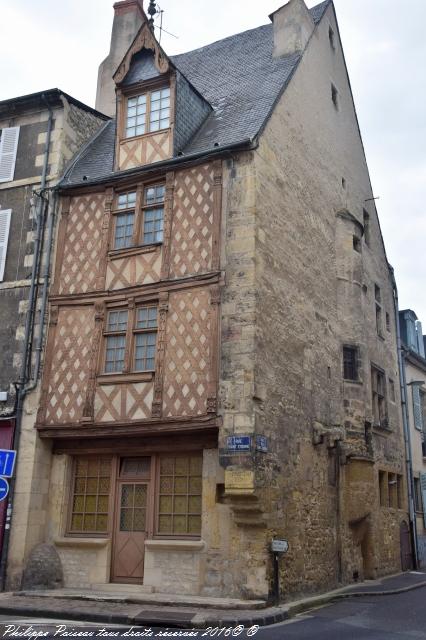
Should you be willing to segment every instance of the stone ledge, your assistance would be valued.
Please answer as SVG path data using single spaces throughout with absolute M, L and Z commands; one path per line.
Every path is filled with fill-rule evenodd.
M 54 545 L 58 547 L 63 547 L 96 548 L 100 548 L 108 545 L 110 540 L 107 538 L 90 538 L 80 537 L 82 538 L 74 537 L 58 537 L 53 540 Z
M 149 540 L 145 540 L 145 547 L 150 550 L 157 551 L 196 551 L 200 552 L 204 550 L 205 546 L 205 542 L 202 540 L 155 540 L 151 539 Z

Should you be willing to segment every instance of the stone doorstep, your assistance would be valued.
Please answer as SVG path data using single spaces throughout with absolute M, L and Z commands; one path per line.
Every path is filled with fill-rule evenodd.
M 132 591 L 129 594 L 122 591 L 116 594 L 109 592 L 96 591 L 92 590 L 56 589 L 58 590 L 41 590 L 14 592 L 12 596 L 41 597 L 60 599 L 79 600 L 101 602 L 120 602 L 124 604 L 159 605 L 165 605 L 171 607 L 190 607 L 200 609 L 214 609 L 220 611 L 235 610 L 243 610 L 248 611 L 264 609 L 268 606 L 266 601 L 260 600 L 244 600 L 228 598 L 219 598 L 196 596 L 187 596 L 174 594 L 148 593 L 137 595 Z

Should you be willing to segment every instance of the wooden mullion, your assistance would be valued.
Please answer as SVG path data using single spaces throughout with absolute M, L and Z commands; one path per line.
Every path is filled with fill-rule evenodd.
M 136 190 L 136 200 L 134 216 L 133 242 L 133 246 L 139 246 L 141 239 L 141 231 L 143 212 L 142 213 L 143 197 L 144 189 L 143 185 L 139 184 Z
M 146 120 L 145 133 L 151 133 L 150 128 L 150 124 L 151 104 L 151 91 L 147 91 L 146 96 Z
M 125 357 L 123 373 L 128 373 L 131 371 L 131 367 L 134 347 L 134 339 L 133 334 L 135 322 L 135 303 L 134 299 L 130 299 L 128 309 L 128 317 L 126 334 L 125 347 Z

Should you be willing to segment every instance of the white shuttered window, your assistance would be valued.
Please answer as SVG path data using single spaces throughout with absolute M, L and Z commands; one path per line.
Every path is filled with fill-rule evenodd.
M 11 216 L 12 210 L 0 210 L 0 282 L 4 280 L 4 275 L 6 260 L 7 249 L 9 233 Z
M 18 144 L 20 127 L 13 127 L 9 128 L 1 129 L 0 146 L 0 182 L 12 181 L 14 177 L 16 159 Z

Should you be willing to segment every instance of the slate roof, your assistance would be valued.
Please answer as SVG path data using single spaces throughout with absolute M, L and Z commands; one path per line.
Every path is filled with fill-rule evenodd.
M 295 54 L 276 59 L 272 58 L 273 42 L 273 24 L 268 24 L 224 39 L 190 52 L 170 57 L 171 61 L 177 68 L 213 107 L 213 111 L 184 149 L 184 158 L 199 153 L 208 152 L 214 149 L 253 140 L 265 124 L 276 102 L 286 87 L 302 56 Z M 94 181 L 110 177 L 113 173 L 115 122 L 110 120 L 76 158 L 62 180 L 62 186 Z M 309 10 L 316 25 L 321 19 L 332 0 L 326 0 Z

